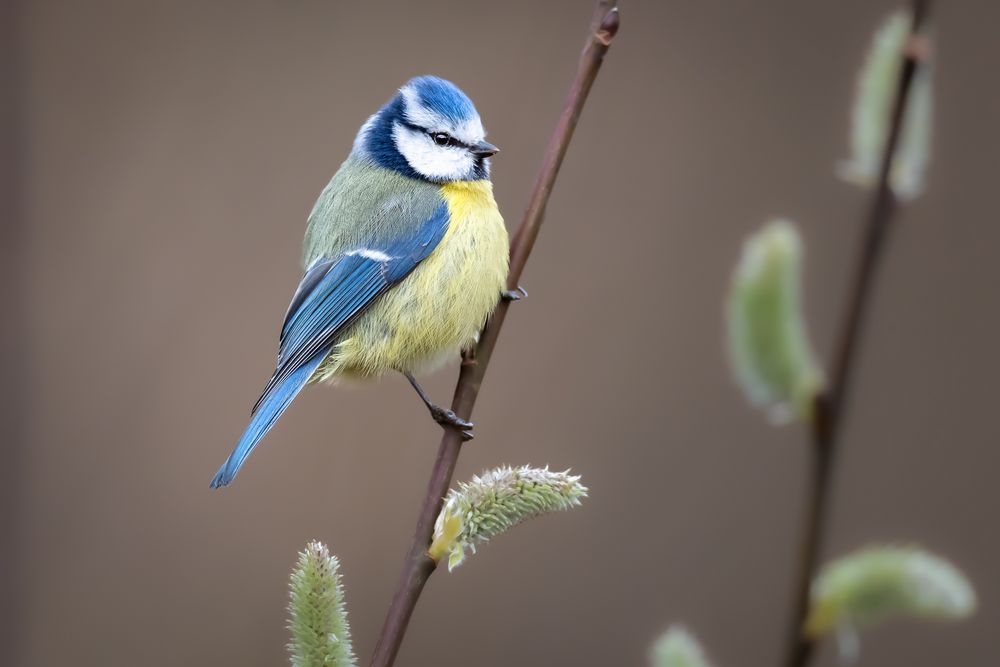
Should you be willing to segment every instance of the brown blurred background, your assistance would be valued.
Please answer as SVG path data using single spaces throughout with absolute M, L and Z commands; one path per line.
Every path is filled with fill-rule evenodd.
M 440 434 L 403 380 L 306 392 L 252 458 L 233 487 L 213 493 L 207 482 L 230 450 L 271 367 L 279 322 L 299 275 L 300 234 L 314 198 L 349 151 L 357 127 L 410 76 L 432 72 L 456 81 L 474 99 L 501 154 L 494 162 L 495 192 L 511 228 L 516 224 L 569 83 L 591 11 L 591 2 L 437 2 L 24 0 L 2 5 L 3 146 L 4 150 L 2 251 L 6 301 L 3 484 L 3 665 L 275 665 L 284 663 L 286 578 L 297 552 L 310 537 L 325 540 L 342 559 L 356 646 L 364 662 L 372 651 L 409 538 Z M 732 385 L 723 352 L 721 302 L 743 237 L 773 215 L 799 221 L 807 243 L 807 307 L 814 340 L 826 357 L 867 195 L 834 179 L 833 163 L 846 156 L 848 112 L 855 75 L 875 26 L 895 1 L 635 1 L 622 6 L 622 27 L 579 126 L 524 282 L 532 297 L 513 307 L 475 415 L 477 437 L 460 458 L 459 479 L 499 463 L 573 466 L 592 490 L 582 509 L 530 523 L 490 544 L 458 571 L 434 576 L 416 612 L 400 665 L 643 665 L 649 643 L 672 621 L 683 621 L 701 638 L 719 667 L 776 664 L 782 642 L 806 462 L 802 428 L 772 429 Z M 879 279 L 836 477 L 827 555 L 879 541 L 918 542 L 953 559 L 974 579 L 982 604 L 975 619 L 958 625 L 892 624 L 864 637 L 863 665 L 997 665 L 1000 610 L 996 398 L 998 318 L 997 130 L 1000 6 L 987 0 L 935 3 L 937 59 L 935 150 L 927 193 L 903 213 Z M 450 398 L 455 367 L 426 383 L 440 402 Z M 834 650 L 825 644 L 820 665 L 834 664 Z

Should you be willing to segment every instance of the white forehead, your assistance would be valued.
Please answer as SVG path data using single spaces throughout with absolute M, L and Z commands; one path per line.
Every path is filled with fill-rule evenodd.
M 457 123 L 422 104 L 416 90 L 409 85 L 401 89 L 404 104 L 403 114 L 408 122 L 423 128 L 431 132 L 445 132 L 465 143 L 475 143 L 481 141 L 485 138 L 485 131 L 478 115 Z

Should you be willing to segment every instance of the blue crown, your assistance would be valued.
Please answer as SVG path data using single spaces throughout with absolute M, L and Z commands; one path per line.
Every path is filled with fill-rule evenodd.
M 403 89 L 413 89 L 421 106 L 430 111 L 440 115 L 455 123 L 460 123 L 478 116 L 472 101 L 453 83 L 435 76 L 421 76 L 410 80 Z

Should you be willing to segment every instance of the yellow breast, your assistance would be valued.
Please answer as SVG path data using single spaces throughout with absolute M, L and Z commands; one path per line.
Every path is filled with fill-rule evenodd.
M 374 376 L 389 371 L 408 371 L 424 368 L 471 345 L 486 319 L 495 307 L 506 282 L 508 267 L 508 236 L 488 181 L 464 181 L 444 184 L 441 189 L 450 217 L 448 230 L 436 249 L 401 283 L 392 289 L 368 310 L 349 330 L 316 375 L 316 379 L 325 380 L 337 375 Z

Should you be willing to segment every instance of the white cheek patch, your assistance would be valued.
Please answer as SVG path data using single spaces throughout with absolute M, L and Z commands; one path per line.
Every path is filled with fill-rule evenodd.
M 464 180 L 471 177 L 474 170 L 474 157 L 466 150 L 459 147 L 437 146 L 427 134 L 409 129 L 397 122 L 392 129 L 396 147 L 412 168 L 426 178 L 439 181 Z

